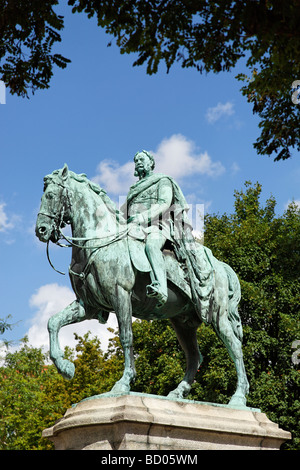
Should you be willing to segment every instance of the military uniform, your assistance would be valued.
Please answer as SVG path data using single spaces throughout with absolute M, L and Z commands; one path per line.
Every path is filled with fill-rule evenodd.
M 129 217 L 139 214 L 141 221 L 142 229 L 146 236 L 151 233 L 159 233 L 167 240 L 172 240 L 171 229 L 171 215 L 169 210 L 172 203 L 173 193 L 172 184 L 168 177 L 162 177 L 159 181 L 151 185 L 137 194 L 128 205 L 127 211 Z M 166 191 L 167 188 L 170 191 Z
M 142 234 L 139 239 L 145 239 L 147 253 L 147 242 L 157 233 L 159 241 L 152 253 L 158 259 L 150 261 L 156 279 L 159 278 L 157 290 L 154 285 L 148 287 L 154 287 L 160 296 L 160 287 L 162 287 L 164 302 L 166 298 L 166 275 L 163 266 L 162 255 L 158 247 L 162 248 L 166 240 L 170 240 L 174 249 L 177 259 L 186 265 L 191 285 L 192 297 L 199 317 L 207 323 L 211 322 L 212 303 L 214 287 L 214 270 L 209 253 L 210 250 L 195 242 L 192 232 L 192 227 L 187 216 L 188 206 L 178 185 L 171 177 L 159 174 L 154 174 L 139 181 L 130 187 L 126 203 L 123 207 L 125 218 L 138 215 L 138 220 L 140 224 L 140 230 L 136 232 Z M 155 273 L 156 266 L 160 269 Z

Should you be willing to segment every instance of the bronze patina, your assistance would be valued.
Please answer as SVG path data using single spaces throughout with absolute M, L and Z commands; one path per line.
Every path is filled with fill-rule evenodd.
M 188 206 L 178 184 L 167 175 L 154 173 L 155 160 L 146 150 L 135 154 L 135 174 L 139 180 L 130 188 L 125 205 L 119 211 L 103 189 L 91 181 L 83 174 L 78 175 L 68 169 L 67 165 L 44 178 L 45 185 L 36 225 L 36 234 L 42 242 L 60 244 L 63 238 L 72 248 L 72 257 L 69 272 L 71 283 L 77 298 L 69 306 L 49 319 L 50 355 L 59 372 L 66 378 L 72 378 L 75 370 L 74 364 L 64 358 L 59 344 L 58 333 L 63 326 L 89 319 L 96 319 L 105 324 L 111 311 L 117 316 L 120 337 L 125 359 L 123 376 L 116 382 L 111 391 L 112 395 L 128 393 L 136 375 L 133 352 L 132 317 L 143 319 L 169 319 L 185 353 L 187 366 L 183 379 L 167 397 L 174 399 L 186 398 L 202 360 L 197 341 L 196 331 L 201 322 L 211 324 L 225 345 L 235 365 L 237 376 L 237 388 L 230 401 L 231 405 L 245 407 L 249 387 L 244 365 L 242 349 L 242 327 L 238 309 L 241 294 L 239 281 L 233 270 L 226 264 L 216 259 L 209 249 L 194 239 L 187 213 Z M 72 231 L 72 237 L 64 236 L 61 228 L 70 223 Z

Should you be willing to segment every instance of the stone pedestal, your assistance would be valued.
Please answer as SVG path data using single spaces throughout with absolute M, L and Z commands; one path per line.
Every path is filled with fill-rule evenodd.
M 43 437 L 47 438 L 54 442 L 56 450 L 169 450 L 258 450 L 262 449 L 273 450 L 279 449 L 282 443 L 291 438 L 290 433 L 282 430 L 258 410 L 249 408 L 237 409 L 225 405 L 197 402 L 188 400 L 174 401 L 161 397 L 136 393 L 112 397 L 104 396 L 85 400 L 70 408 L 61 419 L 54 426 L 43 431 Z

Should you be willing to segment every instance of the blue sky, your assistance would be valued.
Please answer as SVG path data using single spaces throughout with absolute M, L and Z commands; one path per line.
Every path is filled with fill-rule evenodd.
M 102 186 L 115 201 L 126 194 L 133 181 L 132 158 L 139 149 L 151 150 L 156 157 L 157 169 L 174 177 L 179 183 L 191 205 L 203 204 L 206 212 L 232 213 L 235 191 L 242 189 L 246 180 L 262 183 L 262 202 L 272 194 L 277 200 L 277 213 L 282 213 L 290 200 L 300 201 L 299 179 L 300 175 L 299 155 L 295 152 L 293 158 L 284 162 L 275 162 L 267 157 L 257 156 L 252 144 L 259 135 L 258 118 L 252 114 L 252 108 L 240 92 L 241 83 L 234 78 L 237 73 L 245 71 L 242 63 L 231 73 L 201 75 L 195 70 L 182 68 L 176 64 L 167 75 L 163 64 L 156 75 L 148 76 L 144 67 L 131 67 L 135 57 L 121 54 L 116 46 L 107 47 L 110 38 L 98 27 L 94 19 L 89 20 L 82 14 L 72 15 L 69 9 L 60 6 L 60 12 L 65 15 L 65 28 L 62 34 L 62 43 L 56 46 L 55 51 L 71 59 L 72 63 L 64 70 L 56 69 L 49 90 L 39 91 L 28 100 L 6 94 L 6 105 L 0 105 L 0 156 L 1 182 L 0 189 L 1 319 L 11 313 L 13 322 L 18 322 L 12 331 L 5 334 L 5 339 L 18 340 L 27 333 L 32 346 L 48 345 L 46 323 L 48 318 L 73 300 L 69 279 L 54 272 L 47 262 L 45 246 L 35 238 L 34 228 L 43 188 L 43 176 L 66 164 L 77 173 L 84 173 Z M 62 344 L 72 344 L 74 330 L 82 334 L 89 330 L 100 336 L 104 345 L 107 340 L 106 326 L 100 326 L 94 321 L 64 328 L 61 335 Z M 70 251 L 51 246 L 52 261 L 58 269 L 66 271 L 70 258 Z

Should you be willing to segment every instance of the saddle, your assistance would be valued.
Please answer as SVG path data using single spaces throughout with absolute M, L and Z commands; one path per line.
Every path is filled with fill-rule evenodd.
M 212 320 L 215 279 L 215 273 L 214 258 L 210 249 L 199 244 L 194 251 L 193 249 L 183 262 L 178 261 L 174 251 L 166 249 L 162 250 L 165 262 L 168 283 L 171 283 L 182 291 L 194 305 L 199 318 L 207 324 L 210 324 Z M 152 269 L 145 252 L 145 241 L 130 237 L 130 232 L 128 235 L 128 244 L 130 257 L 133 265 L 140 273 L 150 273 L 150 277 L 153 277 L 152 273 Z
M 192 300 L 192 295 L 191 290 L 188 279 L 186 269 L 177 260 L 175 256 L 174 252 L 168 249 L 163 249 L 163 255 L 165 263 L 167 276 L 167 280 L 171 282 L 180 289 Z M 128 246 L 130 258 L 133 265 L 139 272 L 144 273 L 152 273 L 152 268 L 145 252 L 145 245 L 144 241 L 139 240 L 135 238 L 131 238 L 129 235 L 128 240 Z

